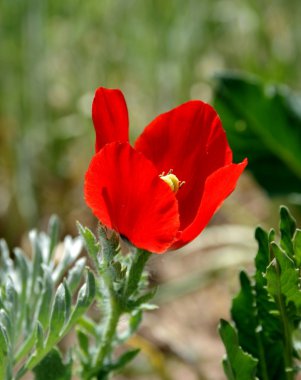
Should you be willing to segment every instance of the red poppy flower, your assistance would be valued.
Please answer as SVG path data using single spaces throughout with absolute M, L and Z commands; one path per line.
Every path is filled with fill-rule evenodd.
M 229 146 L 218 115 L 211 106 L 199 100 L 189 101 L 166 113 L 160 115 L 149 124 L 135 143 L 134 148 L 128 142 L 128 115 L 126 103 L 122 93 L 118 90 L 99 88 L 96 92 L 92 108 L 92 114 L 96 135 L 96 153 L 92 159 L 85 178 L 85 198 L 88 205 L 99 220 L 109 228 L 113 229 L 129 240 L 134 246 L 156 253 L 162 253 L 169 249 L 176 249 L 186 244 L 199 235 L 224 200 L 234 190 L 237 181 L 247 163 L 246 159 L 240 164 L 232 164 L 232 152 Z

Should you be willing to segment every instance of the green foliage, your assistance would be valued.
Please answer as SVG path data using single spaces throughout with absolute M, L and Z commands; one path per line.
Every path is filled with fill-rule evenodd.
M 227 321 L 221 320 L 219 328 L 220 335 L 224 344 L 226 349 L 227 355 L 223 361 L 223 365 L 224 369 L 226 375 L 229 380 L 257 380 L 255 375 L 256 371 L 257 360 L 250 355 L 244 352 L 239 345 L 238 340 L 237 334 L 235 330 Z
M 53 373 L 53 379 L 68 379 L 71 364 L 63 365 L 58 351 L 54 348 L 71 329 L 90 306 L 94 298 L 95 290 L 95 282 L 94 277 L 90 271 L 86 270 L 86 280 L 82 281 L 85 263 L 85 259 L 79 259 L 82 246 L 79 238 L 73 239 L 66 237 L 63 243 L 58 244 L 58 221 L 54 216 L 50 221 L 48 234 L 31 231 L 29 235 L 32 250 L 30 259 L 19 247 L 14 252 L 14 260 L 10 259 L 9 251 L 3 239 L 0 243 L 0 259 L 1 263 L 0 274 L 0 342 L 1 361 L 0 368 L 0 378 L 4 380 L 19 379 L 29 370 L 34 370 L 37 379 L 45 378 L 51 366 L 56 369 Z M 75 296 L 77 302 L 72 306 L 72 300 Z M 70 264 L 74 267 L 69 270 Z
M 241 289 L 232 302 L 231 314 L 237 331 L 238 343 L 242 351 L 251 355 L 257 362 L 256 376 L 260 380 L 292 380 L 300 367 L 298 351 L 300 344 L 301 301 L 300 274 L 299 232 L 296 228 L 296 222 L 287 209 L 282 206 L 280 210 L 280 237 L 277 241 L 273 230 L 268 233 L 258 227 L 255 236 L 258 242 L 258 251 L 255 261 L 256 272 L 251 278 L 245 272 L 241 272 L 240 279 Z M 236 356 L 230 353 L 230 338 L 227 340 L 222 336 L 227 352 L 227 364 L 224 369 L 228 379 L 236 379 L 228 368 L 235 368 L 236 362 Z M 233 340 L 236 333 L 228 332 Z
M 120 250 L 119 239 L 114 233 L 109 237 L 105 228 L 99 227 L 99 239 L 96 238 L 90 230 L 78 224 L 79 230 L 96 270 L 98 287 L 97 300 L 102 312 L 102 328 L 98 329 L 98 323 L 88 318 L 82 318 L 77 329 L 77 334 L 80 348 L 79 355 L 82 366 L 81 375 L 83 379 L 91 379 L 95 377 L 103 380 L 109 378 L 112 373 L 120 370 L 138 354 L 139 350 L 129 350 L 116 357 L 115 348 L 129 338 L 138 328 L 142 319 L 142 310 L 154 307 L 147 302 L 154 296 L 154 291 L 147 291 L 148 283 L 143 269 L 151 253 L 131 247 L 131 251 L 127 255 L 123 255 Z M 121 333 L 117 331 L 118 323 L 122 315 L 127 315 L 128 325 Z
M 35 380 L 72 380 L 72 363 L 71 359 L 65 364 L 62 360 L 61 355 L 57 348 L 53 348 L 48 354 L 34 369 L 33 371 L 35 374 Z
M 286 194 L 294 192 L 299 193 L 301 186 L 301 97 L 294 93 L 285 86 L 277 85 L 266 85 L 257 78 L 249 75 L 228 73 L 224 73 L 216 77 L 216 84 L 214 98 L 214 104 L 223 121 L 223 125 L 226 130 L 230 145 L 234 152 L 235 159 L 240 161 L 247 156 L 249 161 L 248 169 L 251 170 L 258 182 L 271 194 Z
M 32 250 L 30 258 L 19 248 L 15 249 L 13 260 L 4 239 L 0 241 L 0 380 L 19 380 L 30 370 L 34 375 L 36 380 L 48 379 L 59 380 L 71 380 L 76 370 L 84 380 L 95 379 L 107 379 L 126 365 L 138 354 L 139 350 L 122 348 L 117 356 L 116 348 L 121 346 L 138 328 L 142 319 L 143 310 L 155 307 L 148 303 L 155 293 L 148 290 L 148 283 L 144 268 L 150 253 L 131 247 L 131 252 L 125 255 L 121 252 L 119 237 L 114 233 L 108 238 L 106 229 L 100 228 L 98 238 L 88 229 L 78 225 L 81 236 L 74 239 L 67 236 L 62 243 L 58 243 L 58 221 L 54 216 L 49 223 L 48 234 L 31 231 L 29 237 Z M 79 343 L 76 349 L 70 348 L 65 359 L 57 344 L 75 327 Z M 82 247 L 82 239 L 85 243 L 96 273 L 96 280 L 90 269 L 85 269 L 86 258 L 79 258 Z M 93 320 L 86 315 L 95 298 L 101 310 L 99 314 L 93 312 Z M 117 328 L 121 316 L 128 316 L 128 326 L 119 332 Z

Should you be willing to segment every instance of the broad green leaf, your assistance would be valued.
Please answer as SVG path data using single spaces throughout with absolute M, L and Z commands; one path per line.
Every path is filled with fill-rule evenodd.
M 225 347 L 226 351 L 226 357 L 223 361 L 224 370 L 228 380 L 256 380 L 256 369 L 258 361 L 250 355 L 242 350 L 242 349 L 239 345 L 237 334 L 235 330 L 227 321 L 221 320 L 219 328 L 219 332 Z
M 71 380 L 72 376 L 72 362 L 70 358 L 67 363 L 63 362 L 60 352 L 54 347 L 47 355 L 33 370 L 35 374 L 35 380 Z
M 231 314 L 237 328 L 240 345 L 242 346 L 245 351 L 255 356 L 258 351 L 258 339 L 256 331 L 259 323 L 257 319 L 256 312 L 256 306 L 254 294 L 249 277 L 245 272 L 240 272 L 240 285 L 241 287 L 240 291 L 233 300 L 232 303 Z
M 233 149 L 235 161 L 239 161 L 248 156 L 248 170 L 251 170 L 258 182 L 271 194 L 284 194 L 301 191 L 301 98 L 295 94 L 286 87 L 278 85 L 266 85 L 257 78 L 246 74 L 237 74 L 225 72 L 216 77 L 216 84 L 214 98 L 214 104 L 222 120 L 230 145 Z
M 263 276 L 270 261 L 269 244 L 269 238 L 267 232 L 262 229 L 261 227 L 257 227 L 255 231 L 255 237 L 257 241 L 258 245 L 258 252 L 255 258 L 255 262 L 256 272 L 255 276 L 256 280 L 257 283 L 261 283 L 265 282 L 265 280 Z
M 281 246 L 292 260 L 294 257 L 293 244 L 292 240 L 296 229 L 296 221 L 292 216 L 289 211 L 287 207 L 281 205 L 280 210 L 280 222 Z
M 293 260 L 289 258 L 283 250 L 275 243 L 271 243 L 271 248 L 275 258 L 271 263 L 267 269 L 267 285 L 269 293 L 277 299 L 282 296 L 285 296 L 285 301 L 287 306 L 291 303 L 295 306 L 297 310 L 301 311 L 301 292 L 299 284 L 299 274 L 294 264 Z

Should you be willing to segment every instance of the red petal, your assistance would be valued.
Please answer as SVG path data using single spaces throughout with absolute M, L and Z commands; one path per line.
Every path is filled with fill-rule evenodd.
M 175 242 L 172 248 L 176 249 L 188 243 L 200 234 L 200 233 L 206 226 L 215 212 L 221 205 L 224 200 L 230 195 L 235 188 L 237 181 L 247 164 L 247 158 L 241 164 L 231 164 L 220 169 L 210 175 L 206 180 L 200 206 L 197 211 L 196 217 L 190 225 L 185 228 L 181 235 L 179 240 Z
M 191 224 L 195 217 L 201 201 L 205 182 L 208 176 L 219 168 L 232 163 L 232 153 L 227 141 L 226 136 L 218 116 L 214 109 L 209 105 L 200 101 L 190 101 L 168 112 L 158 116 L 152 123 L 150 123 L 136 142 L 135 147 L 154 163 L 160 173 L 163 171 L 168 172 L 171 168 L 180 181 L 185 181 L 184 185 L 177 194 L 179 205 L 180 219 L 181 225 L 180 229 L 184 230 L 187 226 Z
M 97 153 L 105 144 L 117 141 L 123 142 L 124 141 L 128 141 L 128 126 L 129 128 L 128 113 L 126 103 L 123 95 L 121 91 L 117 89 L 108 89 L 101 87 L 96 90 L 96 91 L 92 106 L 92 115 L 96 136 L 95 149 Z
M 85 178 L 85 198 L 88 205 L 96 216 L 104 225 L 117 231 L 137 247 L 156 253 L 161 253 L 167 250 L 174 241 L 179 227 L 178 203 L 175 196 L 167 184 L 160 179 L 157 171 L 151 162 L 135 150 L 127 143 L 112 143 L 107 145 L 96 154 L 92 159 Z

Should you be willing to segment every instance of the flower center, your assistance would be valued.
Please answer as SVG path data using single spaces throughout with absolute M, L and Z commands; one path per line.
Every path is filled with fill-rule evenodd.
M 185 181 L 180 181 L 175 174 L 172 173 L 172 169 L 166 174 L 166 176 L 164 172 L 158 176 L 164 181 L 164 182 L 168 184 L 172 191 L 175 193 L 184 185 Z

